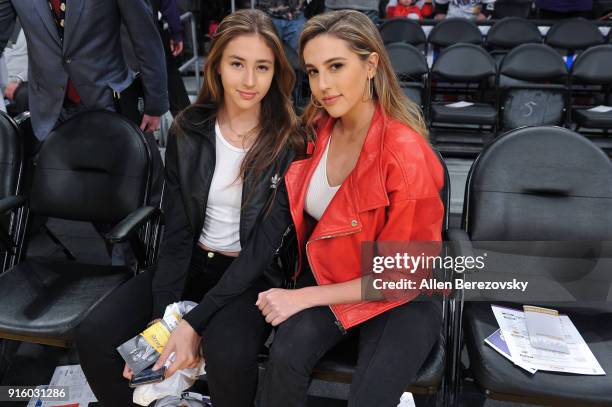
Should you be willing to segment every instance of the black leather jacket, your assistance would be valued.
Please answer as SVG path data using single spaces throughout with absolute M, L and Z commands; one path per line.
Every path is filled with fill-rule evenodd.
M 192 253 L 203 227 L 208 195 L 215 167 L 215 109 L 208 106 L 191 106 L 184 114 L 186 124 L 179 135 L 174 128 L 169 135 L 165 157 L 166 184 L 164 193 L 163 208 L 166 221 L 158 264 L 153 280 L 153 319 L 162 316 L 166 305 L 180 300 L 184 288 Z M 200 333 L 210 319 L 219 308 L 244 291 L 267 270 L 268 274 L 275 255 L 282 244 L 284 233 L 291 223 L 283 177 L 293 158 L 293 151 L 286 149 L 278 161 L 261 174 L 248 174 L 243 186 L 240 232 L 241 254 L 226 271 L 217 285 L 207 293 L 201 303 L 184 318 Z M 249 176 L 258 176 L 258 181 L 253 184 L 249 182 Z M 247 196 L 249 201 L 244 205 Z

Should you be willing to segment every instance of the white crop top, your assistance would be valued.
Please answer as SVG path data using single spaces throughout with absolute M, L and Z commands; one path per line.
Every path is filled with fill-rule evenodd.
M 241 163 L 248 150 L 233 146 L 222 136 L 218 122 L 215 125 L 216 149 L 216 162 L 214 172 L 209 191 L 204 225 L 200 235 L 199 242 L 211 249 L 219 251 L 234 252 L 241 250 L 239 229 L 240 225 L 240 213 L 242 202 L 242 180 L 238 179 Z
M 330 137 L 322 157 L 318 164 L 310 181 L 306 197 L 305 210 L 308 214 L 318 221 L 322 216 L 334 196 L 340 187 L 341 186 L 330 186 L 327 177 L 326 166 L 329 147 L 332 138 Z

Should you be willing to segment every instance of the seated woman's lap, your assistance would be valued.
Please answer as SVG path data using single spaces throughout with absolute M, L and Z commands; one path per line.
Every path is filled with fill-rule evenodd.
M 202 335 L 202 349 L 205 360 L 209 387 L 213 404 L 219 407 L 251 407 L 257 390 L 258 370 L 258 355 L 270 333 L 271 327 L 265 320 L 259 309 L 255 305 L 259 293 L 271 287 L 260 279 L 256 284 L 222 308 L 213 316 Z
M 359 329 L 359 357 L 351 386 L 349 406 L 370 405 L 374 403 L 381 406 L 397 405 L 399 398 L 407 386 L 414 381 L 419 370 L 427 358 L 430 352 L 439 339 L 442 317 L 441 309 L 438 303 L 431 301 L 415 301 L 396 307 L 365 322 Z
M 353 377 L 349 402 L 349 406 L 376 405 L 396 405 L 405 388 L 414 380 L 418 371 L 426 359 L 433 346 L 437 342 L 441 326 L 441 310 L 438 304 L 431 302 L 412 302 L 397 307 L 375 317 L 349 330 L 348 335 L 358 334 L 359 338 L 358 362 Z M 335 318 L 329 307 L 308 308 L 293 316 L 279 326 L 276 332 L 271 350 L 271 365 L 266 377 L 266 387 L 274 388 L 282 384 L 298 389 L 305 394 L 307 383 L 304 379 L 309 377 L 313 369 L 326 352 L 345 338 L 340 332 L 335 324 Z M 298 405 L 299 396 L 295 394 L 284 401 Z M 268 397 L 275 398 L 273 391 L 264 393 Z

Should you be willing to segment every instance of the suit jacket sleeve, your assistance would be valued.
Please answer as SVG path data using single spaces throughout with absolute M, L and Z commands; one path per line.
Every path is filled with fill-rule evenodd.
M 178 172 L 178 157 L 176 135 L 173 127 L 168 138 L 165 169 L 166 179 L 163 203 L 163 210 L 166 222 L 160 249 L 160 255 L 152 284 L 153 300 L 153 310 L 152 317 L 157 318 L 162 316 L 167 305 L 180 300 L 184 288 L 194 243 L 194 233 L 187 216 L 182 198 Z
M 117 0 L 123 23 L 127 30 L 134 48 L 134 52 L 140 66 L 145 99 L 145 113 L 152 116 L 162 116 L 169 108 L 167 85 L 167 73 L 165 63 L 165 54 L 159 33 L 149 7 L 144 0 Z
M 10 0 L 0 0 L 0 55 L 2 54 L 7 43 L 13 33 L 15 20 L 16 18 L 16 13 Z

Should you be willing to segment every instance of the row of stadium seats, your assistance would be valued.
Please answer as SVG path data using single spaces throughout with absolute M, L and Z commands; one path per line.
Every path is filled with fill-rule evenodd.
M 516 17 L 508 17 L 493 24 L 485 36 L 474 22 L 465 19 L 455 18 L 446 19 L 436 24 L 427 36 L 419 23 L 409 19 L 394 19 L 385 21 L 380 28 L 381 35 L 385 44 L 396 43 L 407 43 L 418 47 L 422 49 L 427 46 L 439 50 L 457 43 L 469 43 L 483 46 L 492 51 L 507 50 L 526 43 L 539 43 L 544 42 L 554 48 L 570 52 L 574 52 L 612 41 L 612 32 L 605 36 L 595 22 L 580 18 L 562 20 L 550 27 L 543 37 L 538 27 L 532 21 Z
M 387 48 L 392 64 L 406 95 L 422 107 L 431 129 L 433 143 L 445 154 L 475 155 L 480 151 L 483 143 L 491 141 L 498 133 L 527 125 L 561 125 L 583 131 L 594 131 L 606 135 L 612 127 L 612 111 L 599 111 L 593 107 L 612 104 L 610 97 L 610 87 L 612 83 L 612 44 L 599 45 L 589 48 L 578 56 L 570 69 L 559 53 L 545 44 L 528 43 L 513 48 L 501 59 L 497 61 L 481 47 L 473 44 L 461 43 L 449 46 L 440 53 L 430 69 L 422 52 L 412 45 L 401 43 L 390 43 Z

